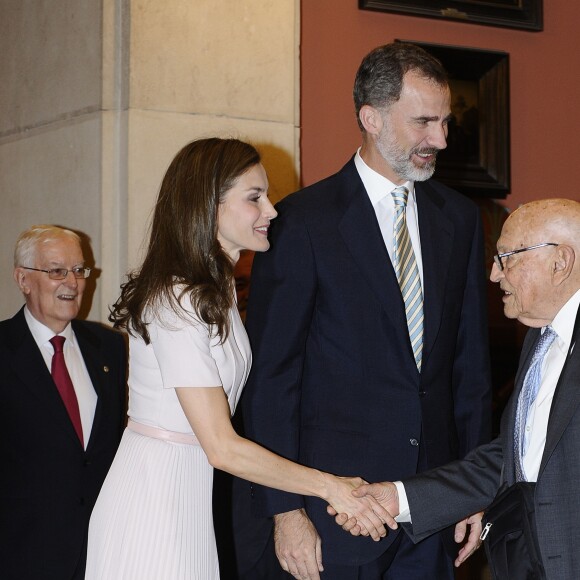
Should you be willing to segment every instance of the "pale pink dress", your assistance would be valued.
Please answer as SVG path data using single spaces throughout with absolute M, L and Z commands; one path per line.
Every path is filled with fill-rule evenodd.
M 219 580 L 219 571 L 212 516 L 212 491 L 213 471 L 201 447 L 167 442 L 126 430 L 111 469 L 105 481 L 90 521 L 86 580 Z M 136 422 L 177 432 L 188 433 L 192 431 L 176 396 L 175 387 L 197 387 L 220 386 L 224 389 L 233 413 L 250 369 L 251 355 L 247 336 L 236 308 L 230 312 L 231 331 L 223 345 L 194 315 L 192 320 L 183 321 L 168 308 L 157 308 L 157 318 L 148 326 L 152 342 L 148 345 L 139 338 L 130 337 L 129 416 Z M 187 300 L 188 310 L 192 312 L 191 305 Z

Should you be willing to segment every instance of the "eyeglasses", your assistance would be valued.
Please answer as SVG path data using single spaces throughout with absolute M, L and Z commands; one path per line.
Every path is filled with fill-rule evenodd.
M 503 258 L 505 258 L 518 253 L 524 252 L 535 249 L 548 246 L 557 246 L 560 244 L 554 243 L 543 243 L 535 245 L 508 252 L 498 254 L 493 257 L 496 265 L 501 272 L 504 268 Z
M 84 279 L 88 278 L 91 272 L 91 268 L 80 267 L 76 267 L 69 270 L 65 268 L 44 269 L 40 269 L 29 267 L 21 267 L 25 269 L 36 271 L 43 272 L 47 273 L 50 279 L 57 280 L 62 280 L 66 278 L 71 271 L 76 279 Z

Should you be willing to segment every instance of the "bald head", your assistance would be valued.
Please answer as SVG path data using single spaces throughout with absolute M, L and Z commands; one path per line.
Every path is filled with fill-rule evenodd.
M 569 199 L 547 199 L 530 202 L 522 206 L 512 213 L 506 221 L 506 225 L 513 221 L 521 231 L 523 237 L 529 240 L 536 239 L 553 239 L 562 244 L 569 244 L 578 250 L 580 241 L 580 203 Z M 525 245 L 529 245 L 526 240 Z
M 491 280 L 499 283 L 504 293 L 504 312 L 507 317 L 516 318 L 528 326 L 539 327 L 551 323 L 556 314 L 574 293 L 580 289 L 580 202 L 564 199 L 550 199 L 531 202 L 520 207 L 509 216 L 504 225 L 497 244 L 498 254 L 521 251 L 502 258 L 503 270 L 494 265 L 492 269 Z

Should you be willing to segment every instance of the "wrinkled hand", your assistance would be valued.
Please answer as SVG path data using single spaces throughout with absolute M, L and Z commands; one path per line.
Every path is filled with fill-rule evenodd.
M 398 525 L 394 518 L 399 512 L 398 494 L 395 485 L 390 482 L 384 482 L 372 484 L 364 483 L 352 491 L 353 496 L 359 498 L 365 498 L 371 501 L 373 506 L 377 502 L 381 508 L 379 512 L 375 507 L 375 513 L 380 515 L 382 521 L 386 523 L 393 530 L 397 529 Z M 364 530 L 364 523 L 357 517 L 333 508 L 329 506 L 326 511 L 331 515 L 335 516 L 336 523 L 354 536 L 365 535 Z
M 274 535 L 276 555 L 283 569 L 299 580 L 320 580 L 320 573 L 323 569 L 322 563 L 321 540 L 314 526 L 304 511 L 301 509 L 274 516 Z
M 388 533 L 384 525 L 396 530 L 397 524 L 389 512 L 370 494 L 360 493 L 359 490 L 367 485 L 365 481 L 358 477 L 352 478 L 340 477 L 334 479 L 337 486 L 337 492 L 331 494 L 328 501 L 332 510 L 327 509 L 331 515 L 338 514 L 343 514 L 347 516 L 347 520 L 354 520 L 359 529 L 357 535 L 369 535 L 377 542 Z
M 470 527 L 469 534 L 465 543 L 461 548 L 454 563 L 457 568 L 470 557 L 481 545 L 480 537 L 482 530 L 482 522 L 483 512 L 479 512 L 461 521 L 456 524 L 454 538 L 457 543 L 462 543 L 466 536 L 468 524 Z

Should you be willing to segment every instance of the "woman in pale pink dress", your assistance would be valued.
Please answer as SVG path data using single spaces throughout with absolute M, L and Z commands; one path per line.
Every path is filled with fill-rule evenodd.
M 230 421 L 250 369 L 251 351 L 235 303 L 233 269 L 241 250 L 267 251 L 269 244 L 267 236 L 270 221 L 278 215 L 267 197 L 268 181 L 256 149 L 238 140 L 213 138 L 191 142 L 178 153 L 165 175 L 155 209 L 148 251 L 140 269 L 132 273 L 109 317 L 116 327 L 125 328 L 130 334 L 129 424 L 91 517 L 86 578 L 114 580 L 218 580 L 219 571 L 212 519 L 212 480 L 214 467 L 255 482 L 297 494 L 319 496 L 340 512 L 355 516 L 376 540 L 384 531 L 383 522 L 395 525 L 390 517 L 375 501 L 354 499 L 350 491 L 362 481 L 357 478 L 341 478 L 293 463 L 235 434 Z

